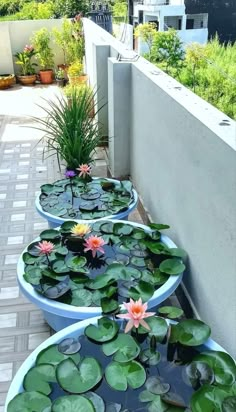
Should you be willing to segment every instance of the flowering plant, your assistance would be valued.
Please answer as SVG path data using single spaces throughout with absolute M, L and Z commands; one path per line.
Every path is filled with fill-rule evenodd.
M 35 74 L 35 68 L 37 65 L 36 63 L 32 63 L 31 60 L 36 54 L 36 51 L 35 51 L 33 46 L 31 45 L 26 45 L 23 50 L 22 52 L 19 52 L 15 54 L 16 59 L 17 57 L 16 64 L 21 66 L 21 72 L 23 76 L 25 76 Z
M 29 245 L 26 252 L 22 256 L 25 267 L 24 279 L 34 287 L 37 292 L 49 299 L 57 300 L 62 303 L 83 307 L 96 306 L 100 307 L 104 313 L 117 313 L 120 304 L 124 301 L 124 306 L 128 311 L 127 315 L 120 314 L 119 317 L 130 319 L 126 331 L 140 324 L 148 329 L 145 318 L 153 314 L 146 313 L 147 303 L 152 297 L 156 290 L 168 280 L 170 276 L 179 276 L 186 269 L 181 258 L 185 257 L 185 252 L 178 248 L 168 248 L 161 240 L 160 230 L 169 226 L 151 224 L 151 228 L 136 227 L 128 223 L 101 220 L 93 224 L 79 223 L 72 221 L 65 222 L 58 230 L 50 229 L 42 232 L 39 239 Z M 130 299 L 130 303 L 126 303 L 126 299 Z
M 235 361 L 225 352 L 209 350 L 209 346 L 203 346 L 211 334 L 210 327 L 200 320 L 190 319 L 183 319 L 174 325 L 155 314 L 148 314 L 140 301 L 127 302 L 129 312 L 134 315 L 137 309 L 142 312 L 138 324 L 124 334 L 122 322 L 105 317 L 89 320 L 85 329 L 78 323 L 75 329 L 64 333 L 64 339 L 58 341 L 57 334 L 53 338 L 53 344 L 44 347 L 30 364 L 30 368 L 22 378 L 23 390 L 12 399 L 7 407 L 7 412 L 13 412 L 27 410 L 40 412 L 47 411 L 57 412 L 66 411 L 109 412 L 205 412 L 214 411 L 230 412 L 235 410 L 235 391 L 236 369 Z M 144 328 L 140 321 L 146 316 L 149 327 Z

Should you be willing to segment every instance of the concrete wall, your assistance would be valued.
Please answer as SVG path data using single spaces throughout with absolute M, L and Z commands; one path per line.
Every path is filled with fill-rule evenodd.
M 14 71 L 15 73 L 19 72 L 19 66 L 14 64 L 14 59 L 13 55 L 17 52 L 22 51 L 22 50 L 26 44 L 30 44 L 30 40 L 34 32 L 44 27 L 51 31 L 53 27 L 61 27 L 62 20 L 58 19 L 52 19 L 48 20 L 32 20 L 14 21 L 0 22 L 0 73 L 11 73 Z M 53 48 L 55 55 L 55 66 L 58 64 L 63 63 L 63 54 L 60 48 L 53 42 L 50 44 Z
M 142 58 L 135 61 L 135 56 L 129 55 L 129 60 L 119 62 L 116 57 L 126 53 L 124 47 L 106 33 L 102 34 L 95 26 L 91 31 L 91 21 L 85 25 L 85 35 L 90 38 L 94 48 L 86 51 L 93 61 L 95 57 L 95 39 L 108 47 L 111 58 L 104 60 L 100 70 L 107 71 L 108 111 L 108 123 L 111 139 L 109 143 L 110 167 L 114 176 L 129 173 L 153 220 L 171 225 L 170 235 L 177 244 L 187 250 L 189 258 L 188 269 L 184 278 L 184 287 L 191 300 L 195 313 L 212 327 L 212 336 L 236 357 L 236 304 L 235 300 L 236 280 L 236 216 L 235 212 L 236 196 L 236 123 Z

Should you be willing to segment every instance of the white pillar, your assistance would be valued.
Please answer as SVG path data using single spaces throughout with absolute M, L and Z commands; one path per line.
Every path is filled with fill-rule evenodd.
M 159 31 L 163 32 L 165 30 L 164 23 L 164 16 L 160 11 L 159 18 Z
M 113 58 L 108 58 L 108 113 L 109 135 L 109 167 L 113 177 L 122 177 L 130 174 L 130 124 L 131 110 L 130 106 L 131 78 L 131 63 L 127 62 L 120 62 Z
M 181 31 L 182 30 L 186 30 L 186 25 L 187 17 L 185 13 L 182 17 Z

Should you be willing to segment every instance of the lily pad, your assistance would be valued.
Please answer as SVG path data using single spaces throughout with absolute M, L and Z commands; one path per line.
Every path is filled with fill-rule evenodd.
M 128 224 L 120 223 L 114 223 L 113 229 L 113 233 L 116 235 L 130 235 L 133 231 L 133 226 Z
M 58 351 L 66 355 L 72 355 L 76 353 L 80 350 L 81 346 L 80 342 L 77 339 L 73 338 L 66 338 L 58 344 Z
M 236 410 L 236 396 L 231 396 L 225 399 L 224 400 L 222 404 L 222 412 L 235 412 Z
M 30 369 L 27 373 L 24 378 L 23 385 L 24 389 L 29 392 L 32 391 L 37 391 L 44 394 L 44 395 L 48 395 L 51 393 L 52 389 L 49 383 L 52 382 L 56 382 L 55 371 L 55 369 L 53 365 L 47 364 L 41 364 L 43 365 L 36 366 Z
M 47 364 L 53 365 L 55 366 L 59 364 L 62 361 L 69 358 L 73 359 L 77 364 L 80 360 L 80 354 L 78 353 L 70 355 L 64 354 L 60 352 L 57 343 L 53 345 L 49 346 L 45 349 L 41 351 L 38 355 L 36 359 L 36 365 Z
M 158 342 L 162 342 L 166 335 L 168 331 L 168 326 L 167 322 L 163 319 L 159 317 L 155 316 L 153 316 L 146 319 L 145 320 L 145 321 L 148 325 L 150 329 L 149 331 L 141 326 L 139 326 L 138 331 L 139 335 L 140 334 L 148 333 L 150 337 L 155 335 L 155 337 Z
M 39 268 L 34 267 L 27 269 L 23 276 L 26 281 L 27 282 L 33 285 L 39 285 L 42 277 L 42 270 Z
M 91 280 L 88 285 L 89 289 L 101 289 L 112 284 L 116 281 L 112 276 L 111 274 L 103 274 L 95 277 L 95 279 Z
M 185 270 L 185 266 L 180 260 L 176 258 L 171 258 L 173 259 L 167 259 L 160 264 L 159 268 L 161 272 L 171 275 L 177 275 L 181 274 Z
M 12 399 L 8 405 L 7 410 L 7 412 L 15 412 L 19 411 L 32 412 L 51 412 L 51 400 L 46 396 L 36 391 L 33 391 L 29 392 L 24 392 L 17 395 Z
M 72 291 L 72 298 L 71 305 L 77 306 L 80 307 L 88 307 L 91 305 L 92 301 L 92 293 L 89 291 L 85 289 L 76 289 Z
M 84 333 L 87 337 L 97 342 L 107 342 L 114 338 L 117 334 L 119 330 L 119 326 L 118 326 L 117 322 L 116 322 L 105 317 L 101 317 L 103 318 L 98 319 L 97 326 L 93 325 L 90 325 L 85 328 Z
M 86 265 L 87 261 L 87 259 L 85 257 L 81 256 L 70 257 L 66 262 L 66 266 L 71 270 L 75 272 L 80 272 L 80 269 L 84 267 Z
M 160 362 L 161 356 L 161 354 L 157 351 L 156 350 L 154 351 L 150 349 L 146 349 L 140 353 L 140 358 L 141 362 L 146 363 L 150 366 L 152 366 L 156 365 Z
M 140 348 L 133 337 L 127 334 L 120 333 L 117 338 L 114 339 L 110 342 L 103 344 L 102 349 L 105 355 L 108 356 L 114 355 L 113 360 L 121 363 L 125 362 L 129 362 L 129 361 L 134 359 L 138 356 L 140 352 Z
M 48 241 L 58 239 L 60 237 L 60 233 L 56 230 L 52 229 L 47 229 L 40 233 L 40 236 L 41 240 L 46 240 Z
M 67 412 L 71 411 L 76 412 L 96 412 L 96 410 L 94 407 L 92 402 L 84 396 L 78 395 L 71 395 L 69 396 L 64 396 L 57 399 L 53 402 L 52 408 L 52 412 L 63 412 L 67 411 Z
M 145 385 L 148 391 L 152 393 L 157 395 L 161 395 L 166 393 L 169 392 L 170 388 L 170 384 L 166 383 L 163 383 L 160 378 L 159 378 L 152 376 L 153 377 L 149 377 L 146 382 Z
M 136 301 L 140 298 L 142 298 L 142 302 L 146 302 L 153 296 L 154 292 L 154 287 L 150 283 L 140 280 L 136 286 L 130 288 L 129 294 L 130 298 L 131 298 Z
M 203 322 L 199 320 L 193 319 L 188 319 L 180 321 L 177 325 L 171 325 L 171 331 L 170 342 L 179 342 L 184 345 L 189 346 L 197 346 L 202 344 L 210 337 L 211 331 L 208 325 Z
M 222 410 L 222 405 L 224 401 L 230 396 L 228 391 L 223 387 L 212 386 L 208 385 L 204 385 L 192 395 L 190 404 L 192 412 L 208 411 L 221 412 Z
M 146 373 L 142 365 L 134 360 L 123 364 L 113 361 L 106 367 L 105 372 L 105 376 L 108 384 L 114 389 L 118 391 L 126 391 L 129 385 L 133 389 L 137 389 L 143 385 L 146 379 Z
M 158 307 L 158 311 L 161 315 L 162 314 L 166 315 L 167 318 L 174 319 L 181 317 L 184 313 L 182 309 L 177 307 L 171 306 L 164 306 L 159 308 Z
M 216 383 L 220 385 L 231 385 L 235 382 L 236 376 L 236 366 L 235 362 L 230 355 L 224 352 L 216 351 L 211 351 L 207 352 L 204 352 L 194 357 L 194 362 L 203 362 L 210 366 L 214 372 L 215 378 Z
M 88 399 L 90 400 L 93 405 L 94 409 L 95 412 L 105 412 L 105 406 L 103 399 L 100 396 L 93 392 L 87 392 L 84 396 Z M 83 411 L 86 412 L 88 411 Z M 80 412 L 79 410 L 78 412 Z M 106 411 L 107 412 L 107 409 Z
M 57 366 L 56 373 L 57 380 L 60 385 L 62 389 L 70 393 L 76 393 L 80 394 L 88 391 L 94 387 L 102 378 L 102 370 L 100 365 L 97 360 L 91 357 L 86 357 L 82 359 L 79 365 L 76 365 L 72 359 L 67 359 L 63 361 Z
M 186 377 L 190 384 L 194 388 L 198 388 L 200 382 L 200 385 L 208 384 L 212 384 L 214 381 L 214 372 L 213 370 L 207 363 L 199 361 L 197 362 L 195 361 L 188 365 L 187 366 L 185 370 L 186 376 Z
M 103 297 L 101 300 L 101 302 L 102 312 L 105 314 L 116 312 L 119 307 L 119 303 L 115 300 L 107 297 Z
M 69 221 L 65 222 L 61 225 L 60 230 L 61 233 L 71 233 L 71 229 L 76 225 L 76 222 L 74 221 Z

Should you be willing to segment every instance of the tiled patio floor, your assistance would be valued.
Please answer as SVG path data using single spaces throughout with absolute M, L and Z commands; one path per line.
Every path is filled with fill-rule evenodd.
M 19 293 L 16 275 L 16 266 L 18 258 L 24 247 L 38 235 L 43 229 L 47 228 L 47 224 L 37 213 L 34 206 L 35 196 L 39 190 L 41 184 L 54 181 L 59 175 L 57 163 L 51 158 L 42 163 L 42 153 L 43 147 L 41 143 L 36 144 L 40 137 L 39 131 L 22 127 L 32 123 L 27 116 L 40 115 L 42 111 L 34 105 L 38 102 L 42 104 L 41 98 L 53 97 L 58 91 L 57 86 L 50 86 L 46 88 L 38 86 L 26 88 L 15 86 L 12 90 L 0 91 L 0 221 L 1 225 L 0 238 L 0 412 L 3 412 L 5 397 L 11 381 L 19 367 L 32 350 L 36 348 L 40 343 L 49 337 L 52 332 L 44 320 L 41 312 Z M 95 175 L 106 176 L 107 170 L 103 149 L 99 149 L 96 158 Z M 131 215 L 131 220 L 143 222 L 137 211 Z

